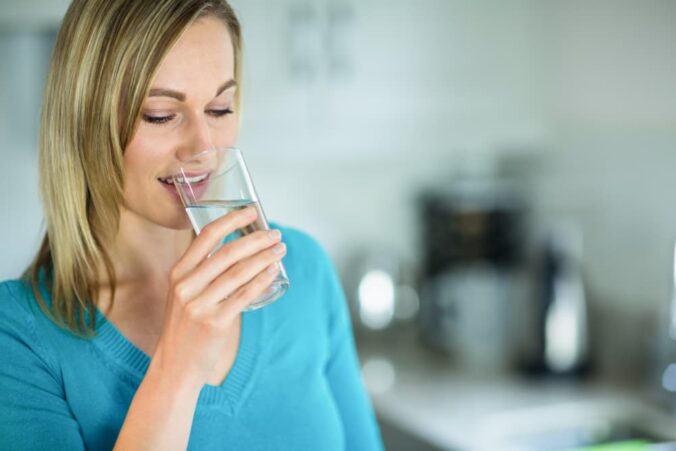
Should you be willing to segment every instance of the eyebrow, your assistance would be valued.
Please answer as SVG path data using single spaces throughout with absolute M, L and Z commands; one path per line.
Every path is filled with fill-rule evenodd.
M 182 102 L 186 100 L 186 94 L 181 92 L 169 89 L 161 88 L 152 88 L 149 92 L 149 97 L 170 97 Z M 235 80 L 231 79 L 226 82 L 219 87 L 216 91 L 215 97 L 217 97 L 226 90 L 233 87 L 238 86 Z

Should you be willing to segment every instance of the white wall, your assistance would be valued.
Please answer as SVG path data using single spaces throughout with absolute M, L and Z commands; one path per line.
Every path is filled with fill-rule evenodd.
M 0 61 L 4 62 L 0 69 L 0 210 L 2 217 L 0 228 L 0 279 L 16 277 L 27 267 L 39 243 L 42 220 L 38 191 L 36 145 L 39 111 L 51 39 L 47 35 L 24 32 L 5 33 L 0 30 Z
M 533 148 L 545 135 L 543 60 L 537 56 L 539 43 L 532 35 L 538 27 L 529 1 L 368 0 L 351 2 L 354 19 L 350 29 L 351 72 L 345 77 L 334 77 L 326 66 L 327 52 L 315 56 L 316 74 L 306 78 L 295 77 L 289 66 L 290 19 L 284 4 L 300 3 L 263 0 L 257 2 L 233 1 L 242 19 L 245 37 L 245 114 L 240 143 L 247 155 L 266 209 L 272 218 L 307 229 L 319 237 L 339 260 L 366 246 L 388 247 L 408 259 L 417 260 L 417 214 L 413 200 L 422 185 L 439 185 L 477 158 L 489 164 L 493 148 Z M 331 2 L 304 2 L 314 5 L 317 25 L 307 33 L 320 40 L 331 34 L 321 20 Z
M 46 28 L 53 28 L 58 25 L 66 10 L 71 1 L 69 0 L 2 0 L 0 7 L 0 29 L 29 30 L 42 30 Z

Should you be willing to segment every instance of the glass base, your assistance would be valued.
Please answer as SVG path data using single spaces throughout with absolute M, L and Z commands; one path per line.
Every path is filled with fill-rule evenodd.
M 283 296 L 287 291 L 289 287 L 289 282 L 285 279 L 275 279 L 261 296 L 253 301 L 242 311 L 246 312 L 255 310 L 270 304 Z

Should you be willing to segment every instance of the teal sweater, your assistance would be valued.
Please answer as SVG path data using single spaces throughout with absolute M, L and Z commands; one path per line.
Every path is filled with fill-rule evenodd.
M 288 251 L 283 260 L 291 283 L 289 291 L 276 302 L 261 309 L 243 314 L 241 337 L 237 357 L 225 381 L 219 386 L 205 385 L 200 393 L 189 440 L 189 450 L 382 450 L 382 445 L 373 412 L 361 382 L 348 311 L 338 277 L 326 253 L 311 237 L 297 230 L 281 228 Z M 131 401 L 149 365 L 149 357 L 124 337 L 101 313 L 97 312 L 97 336 L 92 339 L 82 339 L 54 325 L 39 309 L 29 285 L 19 280 L 0 283 L 0 450 L 105 450 L 113 447 Z

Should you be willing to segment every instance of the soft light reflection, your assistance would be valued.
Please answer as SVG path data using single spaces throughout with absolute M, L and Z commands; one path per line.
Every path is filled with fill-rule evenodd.
M 389 274 L 381 270 L 373 270 L 366 273 L 360 281 L 358 290 L 359 310 L 361 321 L 368 327 L 374 329 L 382 329 L 388 325 L 393 319 L 395 307 L 394 301 L 395 297 L 395 293 L 394 282 Z
M 393 366 L 389 360 L 382 358 L 367 359 L 362 368 L 362 375 L 368 391 L 374 394 L 381 394 L 386 392 L 393 387 L 396 379 L 396 374 Z
M 582 344 L 582 331 L 579 325 L 576 299 L 580 298 L 581 294 L 579 285 L 567 280 L 555 282 L 555 298 L 559 300 L 552 306 L 551 319 L 547 324 L 546 331 L 547 345 L 545 351 L 547 360 L 555 371 L 566 371 L 571 369 L 576 363 Z
M 672 364 L 674 363 L 668 365 L 663 374 L 662 379 L 662 385 L 664 389 L 670 392 L 676 392 L 676 364 Z

